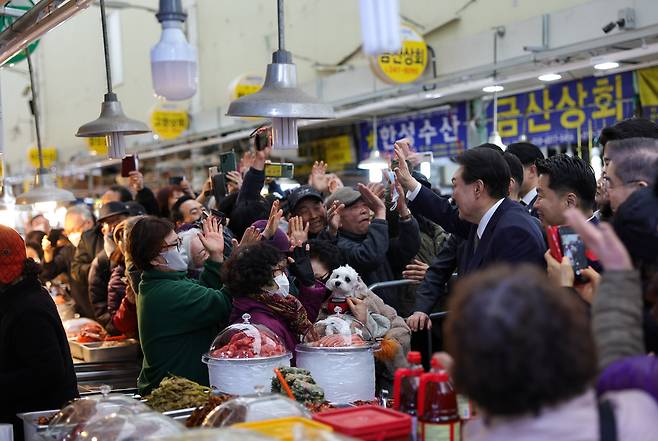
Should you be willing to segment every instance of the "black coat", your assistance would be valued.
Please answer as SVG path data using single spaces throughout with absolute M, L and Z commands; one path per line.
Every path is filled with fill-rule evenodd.
M 0 293 L 0 423 L 13 423 L 17 440 L 22 439 L 22 426 L 15 414 L 19 413 L 60 408 L 70 400 L 78 396 L 76 377 L 66 335 L 52 299 L 46 290 L 42 287 L 35 274 L 24 279 Z
M 92 262 L 89 272 L 88 284 L 89 288 L 88 295 L 94 312 L 95 320 L 99 323 L 111 334 L 117 334 L 116 330 L 113 328 L 110 313 L 108 309 L 108 287 L 111 276 L 112 266 L 108 257 L 104 250 L 97 254 L 96 258 Z
M 456 207 L 450 204 L 447 198 L 438 196 L 431 191 L 423 187 L 409 206 L 413 213 L 418 213 L 439 224 L 447 231 L 461 237 L 466 240 L 463 254 L 459 257 L 458 266 L 461 276 L 495 263 L 530 263 L 545 268 L 544 254 L 547 248 L 540 228 L 524 208 L 518 203 L 506 198 L 502 202 L 489 221 L 481 239 L 475 250 L 475 239 L 477 226 L 460 218 Z
M 89 298 L 88 287 L 88 280 L 91 264 L 96 255 L 103 250 L 103 235 L 101 231 L 102 225 L 98 224 L 83 233 L 72 262 L 71 267 L 71 276 L 73 281 L 76 282 L 76 289 L 72 289 L 71 295 L 76 303 L 76 311 L 83 317 L 95 319 L 95 315 Z

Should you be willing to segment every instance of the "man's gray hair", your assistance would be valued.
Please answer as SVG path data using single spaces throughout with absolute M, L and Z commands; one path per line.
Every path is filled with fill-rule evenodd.
M 72 206 L 67 209 L 66 216 L 73 215 L 79 215 L 85 221 L 89 220 L 95 222 L 91 210 L 84 204 L 77 204 Z
M 621 158 L 634 153 L 646 154 L 649 155 L 658 152 L 658 139 L 648 138 L 641 138 L 630 138 L 618 140 L 613 140 L 608 142 L 605 147 L 605 156 L 611 160 L 609 161 L 617 161 Z
M 656 181 L 656 175 L 658 168 L 658 149 L 656 150 L 638 150 L 629 152 L 616 158 L 613 162 L 615 167 L 615 175 L 625 184 L 633 182 L 642 181 L 646 182 L 648 186 L 652 187 Z

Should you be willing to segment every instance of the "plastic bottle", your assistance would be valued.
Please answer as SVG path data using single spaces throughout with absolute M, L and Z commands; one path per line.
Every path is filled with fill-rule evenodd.
M 421 363 L 421 356 L 420 352 L 410 351 L 407 356 L 407 360 L 410 366 L 406 368 L 401 368 L 396 371 L 394 379 L 394 406 L 395 410 L 411 415 L 413 423 L 411 439 L 415 441 L 418 439 L 417 423 L 418 419 L 417 407 L 418 393 L 420 382 L 420 377 L 425 373 Z
M 458 410 L 457 396 L 450 382 L 448 374 L 437 359 L 433 358 L 431 362 L 432 370 L 422 375 L 420 380 L 418 404 L 418 416 L 421 441 L 459 441 L 461 436 L 461 422 Z

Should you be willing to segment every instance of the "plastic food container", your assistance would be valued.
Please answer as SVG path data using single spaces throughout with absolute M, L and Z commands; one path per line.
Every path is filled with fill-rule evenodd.
M 412 430 L 412 419 L 409 415 L 374 405 L 368 405 L 359 407 L 331 410 L 313 415 L 314 420 L 332 427 L 337 432 L 367 441 L 409 441 Z
M 108 441 L 131 441 L 179 434 L 185 430 L 183 426 L 172 419 L 156 412 L 149 412 L 137 414 L 126 414 L 114 413 L 101 418 L 91 420 L 81 428 L 71 440 Z
M 246 429 L 261 433 L 281 441 L 291 441 L 304 437 L 295 436 L 295 431 L 305 429 L 326 431 L 331 432 L 332 428 L 329 426 L 306 418 L 298 417 L 287 417 L 289 418 L 270 419 L 256 422 L 237 424 L 233 427 Z
M 44 438 L 50 440 L 77 439 L 85 429 L 86 426 L 109 415 L 135 415 L 153 412 L 150 408 L 141 402 L 124 395 L 114 394 L 109 394 L 110 388 L 106 386 L 101 386 L 103 395 L 86 397 L 74 400 L 57 413 L 51 421 L 44 433 Z
M 286 349 L 280 338 L 265 326 L 251 324 L 249 314 L 243 314 L 244 323 L 231 325 L 225 329 L 216 337 L 211 346 L 209 352 L 202 356 L 202 360 L 208 367 L 209 371 L 210 385 L 216 392 L 231 395 L 246 395 L 253 394 L 257 386 L 265 387 L 270 385 L 276 367 L 290 367 L 291 353 Z
M 310 418 L 310 412 L 302 405 L 280 394 L 264 394 L 234 398 L 219 406 L 209 413 L 201 427 L 215 428 L 231 426 L 235 424 L 249 422 L 255 422 L 274 418 L 295 417 L 303 417 Z
M 357 401 L 369 401 L 375 399 L 375 370 L 374 351 L 377 345 L 367 327 L 358 321 L 347 315 L 335 314 L 317 322 L 304 338 L 304 343 L 297 345 L 296 352 L 296 361 L 297 367 L 308 369 L 318 385 L 323 389 L 327 400 L 336 404 L 345 404 Z
M 86 362 L 102 362 L 113 361 L 136 360 L 139 346 L 139 342 L 134 339 L 125 339 L 127 340 L 79 343 L 77 341 L 69 340 L 69 345 L 72 357 L 83 360 Z

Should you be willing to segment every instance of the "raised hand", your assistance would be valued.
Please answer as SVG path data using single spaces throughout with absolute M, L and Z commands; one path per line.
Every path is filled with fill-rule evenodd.
M 347 297 L 347 302 L 351 312 L 354 317 L 363 324 L 367 324 L 368 312 L 367 305 L 364 300 L 359 299 L 355 297 Z
M 144 179 L 142 174 L 138 171 L 130 171 L 129 174 L 129 188 L 135 193 L 141 191 L 144 187 Z
M 372 192 L 376 196 L 384 201 L 385 197 L 386 187 L 381 183 L 371 183 L 367 184 L 367 186 Z
M 366 204 L 375 214 L 375 218 L 380 219 L 386 219 L 386 210 L 384 202 L 378 197 L 366 186 L 362 184 L 358 184 L 358 190 L 361 194 L 363 200 Z
M 216 218 L 211 216 L 207 218 L 203 221 L 202 228 L 203 232 L 198 234 L 199 239 L 209 254 L 209 259 L 218 262 L 223 262 L 224 243 L 223 226 L 219 224 Z
M 407 324 L 413 332 L 415 332 L 426 329 L 429 330 L 432 328 L 432 323 L 430 317 L 426 314 L 422 312 L 418 311 L 413 313 L 413 314 L 405 320 Z
M 257 242 L 262 239 L 262 235 L 258 229 L 250 225 L 245 231 L 240 241 L 238 243 L 237 239 L 232 239 L 232 255 L 240 248 Z
M 328 230 L 331 235 L 335 237 L 342 224 L 341 219 L 341 215 L 342 211 L 346 206 L 338 201 L 334 201 L 332 205 L 329 208 L 327 212 Z
M 228 185 L 232 185 L 234 187 L 233 191 L 239 191 L 241 187 L 243 182 L 243 178 L 241 173 L 236 171 L 229 171 L 226 176 Z
M 283 210 L 279 209 L 280 203 L 278 200 L 275 200 L 272 205 L 270 214 L 265 228 L 262 233 L 263 237 L 268 240 L 273 237 L 279 225 L 280 221 L 283 216 Z
M 394 184 L 396 189 L 399 196 L 397 202 L 397 208 L 399 216 L 403 218 L 406 218 L 411 215 L 411 213 L 407 205 L 406 198 L 404 191 L 401 185 L 396 180 Z
M 412 176 L 410 171 L 406 162 L 407 156 L 404 152 L 402 147 L 396 143 L 394 148 L 395 150 L 395 155 L 399 162 L 399 165 L 393 170 L 395 173 L 397 182 L 399 182 L 405 191 L 413 191 L 419 184 L 417 180 Z
M 296 216 L 289 219 L 288 231 L 288 235 L 291 243 L 295 242 L 299 242 L 303 243 L 308 240 L 308 235 L 309 225 L 307 222 L 305 225 L 301 216 Z
M 309 177 L 308 184 L 318 191 L 322 193 L 326 192 L 328 189 L 330 176 L 326 174 L 328 165 L 323 161 L 315 161 L 312 168 L 312 171 Z
M 544 255 L 547 265 L 547 271 L 548 277 L 556 286 L 570 287 L 574 287 L 575 276 L 570 259 L 566 256 L 564 256 L 561 262 L 557 261 L 551 254 L 549 249 Z

